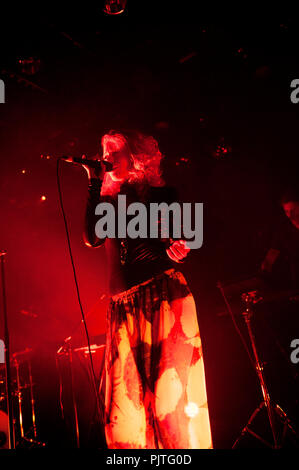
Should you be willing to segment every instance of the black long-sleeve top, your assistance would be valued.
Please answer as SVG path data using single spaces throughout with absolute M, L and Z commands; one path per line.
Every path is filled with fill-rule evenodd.
M 117 208 L 117 196 L 101 196 L 101 186 L 102 182 L 98 179 L 92 179 L 89 184 L 85 220 L 84 240 L 87 245 L 93 247 L 99 247 L 105 243 L 108 256 L 109 266 L 109 280 L 110 294 L 113 295 L 128 289 L 150 278 L 159 273 L 172 267 L 174 264 L 167 255 L 166 250 L 169 245 L 169 239 L 158 238 L 154 239 L 148 238 L 138 238 L 134 239 L 127 237 L 124 239 L 117 238 L 117 229 L 116 232 L 116 238 L 99 239 L 95 232 L 95 225 L 101 216 L 95 215 L 95 209 L 99 202 L 110 202 Z M 176 193 L 174 189 L 166 186 L 160 187 L 156 187 L 124 183 L 121 187 L 118 194 L 125 194 L 127 205 L 133 202 L 142 202 L 149 208 L 148 204 L 152 202 L 166 202 L 167 204 L 176 201 Z M 130 220 L 130 216 L 127 216 L 127 220 Z

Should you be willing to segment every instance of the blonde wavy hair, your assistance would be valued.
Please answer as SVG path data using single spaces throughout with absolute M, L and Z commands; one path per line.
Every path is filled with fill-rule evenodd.
M 111 129 L 107 134 L 103 135 L 101 142 L 103 149 L 109 142 L 117 150 L 121 148 L 126 147 L 131 158 L 131 166 L 129 170 L 129 177 L 127 181 L 130 183 L 143 183 L 152 186 L 162 186 L 165 184 L 162 177 L 161 162 L 162 158 L 164 157 L 160 151 L 157 140 L 153 137 L 134 130 L 119 132 Z

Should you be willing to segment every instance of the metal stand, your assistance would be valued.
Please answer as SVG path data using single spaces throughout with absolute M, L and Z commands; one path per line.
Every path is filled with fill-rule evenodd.
M 14 365 L 16 373 L 16 387 L 15 396 L 17 397 L 18 405 L 18 424 L 15 420 L 15 434 L 20 437 L 16 439 L 16 448 L 23 447 L 45 447 L 45 443 L 41 442 L 37 440 L 36 412 L 35 407 L 35 400 L 33 388 L 34 387 L 32 375 L 32 371 L 30 358 L 25 356 L 25 361 L 22 357 L 29 350 L 24 350 L 26 351 L 13 354 Z M 23 417 L 24 391 L 29 390 L 30 416 L 32 425 L 25 433 Z M 20 365 L 22 365 L 22 361 L 27 367 L 28 381 L 21 383 Z M 21 360 L 19 360 L 17 356 L 21 356 Z
M 1 251 L 0 254 L 1 264 L 2 284 L 3 306 L 4 333 L 5 351 L 5 361 L 6 383 L 7 409 L 9 426 L 9 449 L 15 449 L 15 440 L 14 433 L 13 416 L 12 395 L 11 382 L 11 378 L 10 355 L 10 345 L 9 334 L 8 321 L 7 310 L 6 297 L 5 276 L 5 272 L 4 267 L 6 251 Z
M 78 412 L 75 393 L 74 380 L 73 365 L 73 361 L 71 341 L 72 337 L 70 336 L 64 340 L 64 345 L 58 349 L 56 355 L 66 354 L 68 358 L 69 371 L 70 375 L 70 384 L 72 400 L 72 405 L 74 417 L 75 431 L 76 447 L 80 449 L 80 438 L 79 425 Z M 62 413 L 63 415 L 63 408 Z
M 253 314 L 252 305 L 258 302 L 257 291 L 243 293 L 242 298 L 246 307 L 242 314 L 244 318 L 247 328 L 255 362 L 255 367 L 259 382 L 263 398 L 263 400 L 250 417 L 248 422 L 242 431 L 240 435 L 233 444 L 233 448 L 235 448 L 241 439 L 247 433 L 251 435 L 267 446 L 273 449 L 278 449 L 283 447 L 283 444 L 287 431 L 290 431 L 296 445 L 299 447 L 299 436 L 294 429 L 288 417 L 278 404 L 272 402 L 265 379 L 263 368 L 263 364 L 260 360 L 256 346 L 255 337 L 252 329 L 251 320 Z M 273 443 L 270 443 L 250 429 L 250 426 L 257 415 L 263 408 L 266 408 L 268 418 L 273 440 Z M 280 422 L 283 426 L 283 430 L 280 436 L 277 428 L 278 422 Z
M 71 382 L 72 400 L 73 404 L 75 421 L 76 441 L 77 448 L 80 448 L 80 444 L 79 425 L 78 416 L 77 405 L 75 395 L 74 383 L 73 364 L 72 349 L 70 343 L 68 343 L 69 366 L 70 368 Z
M 15 362 L 16 374 L 17 389 L 18 407 L 19 420 L 20 432 L 20 436 L 22 440 L 24 437 L 23 414 L 22 409 L 22 402 L 23 398 L 22 397 L 22 393 L 21 389 L 20 380 L 19 363 L 16 361 Z
M 36 422 L 35 403 L 35 399 L 33 389 L 33 382 L 32 373 L 31 362 L 29 359 L 28 361 L 29 383 L 30 385 L 30 398 L 31 408 L 32 424 L 34 440 L 36 441 L 37 439 L 37 429 Z

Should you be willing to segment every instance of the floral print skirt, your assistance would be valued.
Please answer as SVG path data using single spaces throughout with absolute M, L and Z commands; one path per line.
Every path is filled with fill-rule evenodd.
M 172 268 L 138 285 L 111 298 L 107 314 L 105 361 L 103 370 L 104 382 L 104 415 L 105 435 L 108 448 L 115 449 L 204 449 L 212 448 L 212 440 L 206 390 L 204 365 L 201 342 L 194 299 L 182 273 Z

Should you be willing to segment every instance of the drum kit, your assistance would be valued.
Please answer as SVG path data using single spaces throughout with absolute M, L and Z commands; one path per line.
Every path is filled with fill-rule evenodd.
M 22 448 L 45 447 L 46 444 L 38 439 L 38 435 L 36 419 L 36 385 L 33 380 L 32 372 L 33 350 L 28 348 L 10 354 L 10 340 L 6 299 L 5 274 L 5 259 L 7 252 L 3 250 L 0 253 L 0 264 L 2 291 L 3 312 L 0 311 L 0 325 L 3 317 L 3 323 L 4 341 L 0 339 L 0 449 L 11 449 Z M 78 360 L 81 355 L 80 368 L 89 374 L 90 360 L 93 354 L 97 355 L 96 369 L 103 371 L 103 364 L 105 347 L 102 336 L 97 344 L 91 345 L 91 347 L 81 346 L 75 346 L 74 341 L 81 330 L 82 320 L 72 331 L 72 335 L 64 340 L 62 345 L 56 353 L 56 364 L 61 393 L 69 384 L 69 374 L 66 380 L 62 380 L 61 371 L 61 362 L 67 364 L 67 370 L 70 374 L 71 401 L 68 397 L 64 405 L 60 396 L 61 413 L 63 420 L 65 416 L 64 406 L 70 400 L 71 406 L 71 415 L 75 417 L 75 434 L 76 446 L 80 448 L 80 443 L 84 437 L 84 431 L 79 435 L 81 422 L 83 430 L 83 418 L 80 423 L 80 412 L 83 408 L 77 405 L 78 396 L 77 394 L 79 381 L 87 387 L 86 380 L 78 380 Z M 88 330 L 98 328 L 98 307 L 102 308 L 102 302 L 107 299 L 103 293 L 94 309 L 90 311 L 87 317 L 92 320 L 96 319 Z M 83 389 L 83 402 L 89 402 L 93 406 L 92 398 L 96 397 L 101 402 L 97 390 L 90 400 L 86 400 L 89 390 Z M 102 412 L 98 403 L 97 407 L 99 416 Z M 86 415 L 85 408 L 81 414 Z
M 60 383 L 60 411 L 63 419 L 67 425 L 69 438 L 77 448 L 88 444 L 87 427 L 91 425 L 95 406 L 90 377 L 89 350 L 94 357 L 94 364 L 97 376 L 102 377 L 105 346 L 102 335 L 96 344 L 92 344 L 88 347 L 75 347 L 70 337 L 64 340 L 64 345 L 56 351 L 56 365 Z M 33 350 L 28 348 L 11 355 L 10 367 L 11 375 L 11 393 L 14 448 L 33 448 L 46 446 L 38 437 L 38 432 L 36 420 L 37 413 L 36 400 L 36 384 L 33 380 L 32 370 Z M 6 380 L 6 367 L 1 363 L 0 372 L 0 449 L 11 449 L 10 442 L 10 432 Z M 102 432 L 102 422 L 98 430 L 100 446 L 103 440 Z
M 13 425 L 13 433 L 16 448 L 33 447 L 45 447 L 44 443 L 38 441 L 37 433 L 36 416 L 35 385 L 33 381 L 32 374 L 31 356 L 32 350 L 28 349 L 14 353 L 11 358 L 11 391 L 12 403 Z M 6 375 L 4 365 L 0 369 L 0 449 L 4 449 L 9 448 L 9 422 L 7 410 Z
M 273 400 L 270 393 L 270 388 L 265 373 L 265 368 L 266 362 L 262 360 L 261 353 L 257 345 L 256 336 L 252 322 L 253 318 L 258 314 L 256 308 L 258 304 L 269 304 L 280 301 L 299 302 L 299 290 L 277 290 L 269 289 L 262 279 L 258 277 L 254 277 L 240 281 L 229 283 L 218 282 L 218 287 L 223 298 L 226 308 L 226 312 L 218 315 L 230 315 L 235 327 L 239 334 L 247 352 L 258 379 L 262 400 L 250 417 L 247 423 L 243 428 L 234 443 L 232 448 L 237 448 L 245 436 L 250 436 L 266 447 L 274 449 L 279 449 L 291 444 L 292 447 L 299 448 L 299 434 L 294 425 L 279 404 Z M 263 409 L 266 411 L 266 419 L 270 433 L 267 437 L 253 428 L 257 417 Z M 247 332 L 250 347 L 249 347 L 240 330 L 236 321 L 237 316 L 243 317 Z
M 59 376 L 60 386 L 60 408 L 61 414 L 68 428 L 68 434 L 76 448 L 90 446 L 89 439 L 92 425 L 94 428 L 94 438 L 97 440 L 96 445 L 101 448 L 105 441 L 103 423 L 103 402 L 104 402 L 103 389 L 105 344 L 102 336 L 94 338 L 95 343 L 89 346 L 81 346 L 77 347 L 72 343 L 73 337 L 66 338 L 63 345 L 56 351 L 56 365 Z M 97 378 L 96 389 L 97 396 L 94 394 L 92 383 L 92 370 L 90 362 L 90 354 L 92 355 L 93 367 Z

